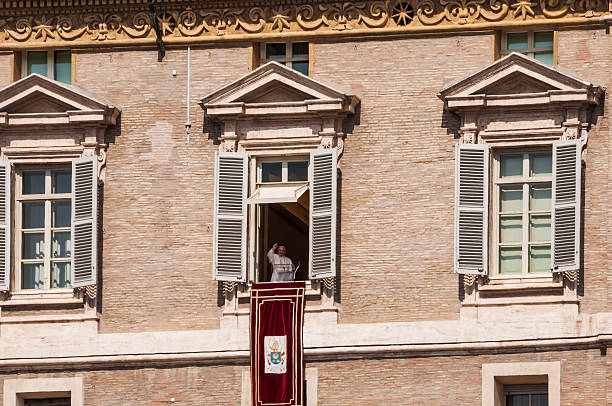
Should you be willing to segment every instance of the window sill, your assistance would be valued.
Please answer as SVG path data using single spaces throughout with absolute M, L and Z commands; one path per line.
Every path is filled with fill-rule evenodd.
M 509 276 L 491 276 L 487 284 L 479 285 L 478 290 L 488 292 L 486 291 L 494 292 L 498 291 L 517 290 L 551 289 L 563 289 L 563 281 L 561 280 L 556 281 L 552 274 L 547 275 L 531 275 Z
M 311 281 L 305 281 L 305 297 L 308 298 L 320 298 L 321 294 L 320 290 L 312 288 L 312 284 Z M 249 282 L 248 287 L 246 290 L 242 291 L 238 288 L 237 297 L 240 299 L 245 298 L 249 298 L 250 296 L 250 289 L 251 285 Z
M 74 305 L 83 303 L 82 299 L 74 297 L 73 289 L 60 289 L 52 291 L 40 291 L 42 290 L 13 292 L 7 300 L 0 300 L 0 307 L 15 306 L 26 306 L 30 305 L 34 306 L 49 305 Z

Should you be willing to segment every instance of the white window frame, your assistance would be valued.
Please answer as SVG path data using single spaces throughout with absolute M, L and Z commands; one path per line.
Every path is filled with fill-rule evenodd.
M 33 49 L 27 50 L 22 52 L 21 59 L 21 78 L 28 76 L 28 52 L 47 52 L 47 73 L 46 77 L 55 80 L 54 70 L 55 66 L 55 51 L 71 51 L 70 49 L 62 48 L 53 49 L 39 50 Z M 71 54 L 71 71 L 72 69 L 72 52 Z M 72 80 L 72 72 L 71 74 L 71 82 Z
M 257 185 L 272 185 L 276 183 L 289 184 L 300 184 L 308 181 L 308 179 L 300 181 L 288 181 L 288 162 L 305 162 L 309 165 L 310 161 L 308 155 L 297 155 L 299 156 L 287 157 L 262 157 L 256 158 L 257 164 L 257 170 L 256 181 Z M 262 182 L 262 164 L 265 163 L 276 163 L 274 162 L 282 163 L 282 180 L 279 182 Z
M 539 242 L 534 244 L 529 244 L 529 217 L 531 213 L 529 209 L 529 185 L 534 184 L 550 183 L 552 189 L 552 172 L 550 176 L 534 177 L 524 176 L 511 178 L 507 180 L 503 180 L 499 177 L 500 171 L 500 155 L 523 155 L 523 174 L 528 173 L 529 167 L 529 154 L 548 153 L 552 154 L 552 146 L 549 147 L 510 149 L 494 149 L 491 154 L 492 158 L 491 185 L 491 207 L 489 220 L 492 224 L 491 245 L 491 252 L 490 275 L 494 278 L 533 278 L 550 277 L 553 273 L 549 270 L 548 272 L 532 273 L 529 272 L 529 245 L 538 245 Z M 523 196 L 522 205 L 522 272 L 515 274 L 501 274 L 499 267 L 500 227 L 500 199 L 499 186 L 506 184 L 522 184 Z M 552 217 L 552 206 L 548 212 Z M 547 245 L 551 246 L 551 241 L 549 240 Z
M 311 52 L 311 47 L 309 42 L 305 41 L 274 41 L 262 43 L 260 51 L 260 58 L 263 63 L 264 64 L 271 61 L 275 61 L 281 63 L 285 63 L 287 67 L 293 69 L 293 62 L 308 62 L 310 65 Z M 266 50 L 267 44 L 281 44 L 285 44 L 286 53 L 284 58 L 267 58 Z M 292 43 L 306 43 L 308 47 L 308 57 L 293 57 Z M 309 65 L 308 73 L 310 76 L 310 67 Z
M 14 283 L 12 289 L 14 292 L 34 294 L 44 292 L 51 292 L 64 293 L 72 292 L 73 287 L 63 288 L 51 288 L 51 255 L 52 245 L 51 240 L 52 236 L 51 217 L 51 202 L 57 200 L 69 200 L 72 204 L 72 193 L 55 194 L 51 194 L 52 182 L 51 172 L 58 170 L 71 170 L 71 165 L 26 165 L 17 167 L 14 172 L 15 180 L 13 194 L 13 198 L 15 210 L 12 221 L 13 222 L 14 238 L 15 243 L 13 253 L 12 270 Z M 44 289 L 22 289 L 22 215 L 22 203 L 29 201 L 42 201 L 43 199 L 45 203 L 45 216 L 44 239 L 46 243 L 44 248 L 45 252 L 44 261 Z M 36 172 L 39 171 L 45 171 L 45 194 L 26 195 L 22 195 L 23 175 L 24 172 Z M 64 227 L 61 231 L 71 232 L 71 227 Z
M 504 406 L 505 400 L 503 393 L 503 384 L 517 384 L 540 383 L 547 382 L 548 386 L 548 396 L 549 406 L 561 406 L 560 379 L 561 364 L 559 360 L 551 362 L 529 362 L 499 363 L 483 364 L 481 369 L 482 373 L 482 382 L 481 386 L 482 394 L 482 406 Z
M 70 397 L 71 401 L 71 406 L 84 406 L 84 388 L 83 377 L 77 376 L 78 377 L 60 378 L 45 378 L 23 379 L 4 379 L 3 402 L 3 406 L 23 406 L 24 399 L 33 398 L 54 398 Z
M 535 52 L 542 52 L 553 51 L 553 61 L 556 61 L 555 55 L 556 53 L 554 44 L 556 35 L 554 30 L 537 29 L 535 30 L 512 30 L 502 31 L 500 55 L 502 57 L 507 55 L 512 52 L 516 52 L 524 54 L 533 58 Z M 527 48 L 522 49 L 508 50 L 508 42 L 507 38 L 510 33 L 528 33 L 528 44 Z M 553 45 L 546 47 L 535 47 L 535 33 L 539 33 L 541 32 L 552 32 L 553 36 Z

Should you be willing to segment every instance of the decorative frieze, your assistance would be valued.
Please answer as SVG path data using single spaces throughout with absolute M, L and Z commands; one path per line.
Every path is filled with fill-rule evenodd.
M 239 7 L 208 3 L 193 3 L 191 7 L 160 2 L 156 7 L 155 14 L 150 13 L 146 4 L 103 6 L 76 6 L 4 8 L 0 15 L 0 44 L 20 43 L 24 42 L 50 44 L 61 42 L 86 43 L 105 43 L 133 39 L 155 39 L 153 17 L 157 20 L 163 40 L 173 42 L 227 38 L 248 35 L 299 33 L 315 33 L 328 34 L 356 30 L 388 32 L 439 27 L 444 28 L 465 26 L 478 23 L 521 22 L 527 23 L 578 17 L 585 21 L 610 12 L 606 0 L 541 0 L 537 1 L 517 0 L 400 0 L 386 1 L 376 0 L 356 2 L 319 2 L 271 5 L 252 5 Z

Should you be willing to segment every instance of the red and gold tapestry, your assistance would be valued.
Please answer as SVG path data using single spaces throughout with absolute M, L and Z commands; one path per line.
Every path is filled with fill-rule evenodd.
M 250 304 L 250 337 L 252 400 L 254 406 L 303 406 L 302 391 L 303 368 L 302 357 L 303 348 L 302 341 L 303 310 L 305 282 L 280 282 L 252 284 Z

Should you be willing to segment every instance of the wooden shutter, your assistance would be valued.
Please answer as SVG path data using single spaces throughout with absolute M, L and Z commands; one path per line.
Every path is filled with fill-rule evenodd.
M 11 188 L 11 169 L 10 162 L 0 162 L 0 290 L 10 290 L 10 260 L 11 256 L 10 245 L 10 233 L 11 215 L 10 210 L 11 206 L 10 202 Z
M 455 248 L 454 252 L 455 264 L 455 272 L 463 274 L 471 274 L 486 275 L 488 268 L 488 202 L 489 180 L 489 155 L 488 146 L 484 145 L 464 144 L 458 144 L 456 150 L 455 210 Z
M 248 158 L 246 154 L 231 152 L 216 152 L 215 183 L 214 224 L 213 277 L 217 280 L 242 282 L 246 281 L 246 229 L 247 225 L 246 214 L 246 209 L 248 162 Z
M 580 259 L 580 225 L 581 171 L 581 140 L 572 140 L 570 141 L 561 141 L 553 143 L 553 170 L 552 193 L 552 216 L 551 259 L 553 272 L 559 272 L 579 269 Z
M 98 189 L 97 156 L 72 160 L 72 264 L 71 268 L 72 278 L 72 287 L 78 287 L 97 284 L 97 193 Z
M 325 149 L 311 152 L 310 157 L 309 175 L 310 187 L 310 216 L 309 235 L 310 239 L 309 262 L 309 279 L 332 277 L 336 274 L 336 200 L 337 174 L 337 149 Z

